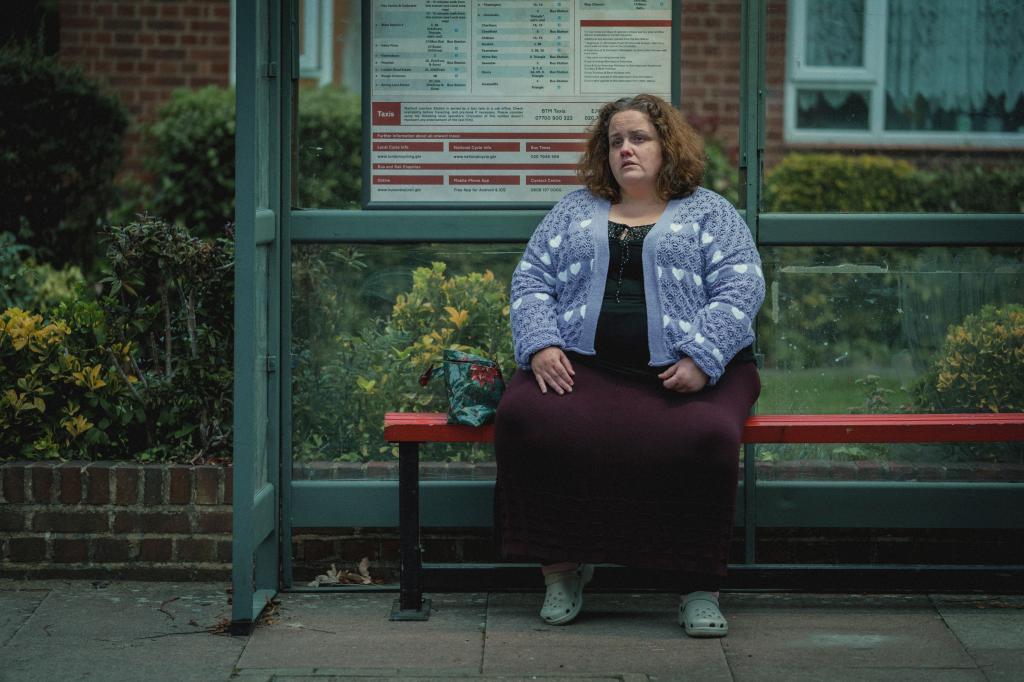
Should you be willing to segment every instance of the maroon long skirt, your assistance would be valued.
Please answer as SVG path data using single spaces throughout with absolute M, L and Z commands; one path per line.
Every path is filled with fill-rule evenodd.
M 724 576 L 734 520 L 741 437 L 744 422 L 761 389 L 757 368 L 752 362 L 732 362 L 717 385 L 690 395 L 665 390 L 657 379 L 639 379 L 585 366 L 577 361 L 572 394 L 540 393 L 531 371 L 516 371 L 497 411 L 495 449 L 498 467 L 494 522 L 505 558 L 550 563 L 564 561 L 617 564 Z

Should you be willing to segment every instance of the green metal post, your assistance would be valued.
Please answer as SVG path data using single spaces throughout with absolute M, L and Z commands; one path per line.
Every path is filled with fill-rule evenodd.
M 763 0 L 743 0 L 742 6 L 740 96 L 740 175 L 743 182 L 741 190 L 747 223 L 756 241 L 759 237 L 758 222 L 760 209 L 761 178 L 763 167 L 764 137 L 764 46 L 765 6 Z M 755 446 L 745 445 L 743 449 L 744 493 L 744 563 L 755 563 L 755 553 L 757 518 Z
M 282 34 L 281 62 L 289 67 L 282 74 L 278 104 L 281 117 L 280 133 L 277 138 L 280 146 L 280 174 L 275 185 L 279 187 L 280 225 L 280 273 L 277 279 L 280 289 L 277 299 L 280 309 L 280 344 L 282 361 L 280 372 L 280 420 L 281 426 L 279 467 L 282 484 L 281 498 L 280 550 L 281 554 L 281 584 L 286 589 L 293 587 L 292 534 L 291 514 L 292 506 L 292 356 L 291 264 L 292 260 L 291 209 L 296 180 L 293 162 L 296 152 L 297 81 L 299 77 L 298 0 L 285 0 L 286 29 Z
M 275 0 L 236 4 L 237 52 L 236 103 L 234 381 L 232 631 L 240 634 L 251 629 L 261 611 L 278 590 L 278 492 L 280 488 L 277 463 L 279 428 L 278 409 L 279 309 L 273 296 L 280 257 L 276 221 L 279 210 L 279 193 L 274 191 L 271 177 L 278 177 L 276 159 L 281 150 L 266 133 L 279 129 L 280 124 L 267 97 L 276 90 L 270 85 L 275 77 L 274 54 L 279 48 L 279 2 Z

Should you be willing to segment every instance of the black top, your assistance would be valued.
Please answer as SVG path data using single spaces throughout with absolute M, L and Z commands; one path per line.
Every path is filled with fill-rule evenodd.
M 572 361 L 625 374 L 646 378 L 659 374 L 666 367 L 652 367 L 648 364 L 650 357 L 647 334 L 647 312 L 644 290 L 642 252 L 644 239 L 654 225 L 631 226 L 608 220 L 609 264 L 605 290 L 595 335 L 595 357 L 569 353 Z M 737 353 L 734 362 L 754 361 L 752 349 L 748 346 Z

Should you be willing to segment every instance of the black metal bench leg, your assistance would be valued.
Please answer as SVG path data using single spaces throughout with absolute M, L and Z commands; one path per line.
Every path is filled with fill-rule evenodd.
M 391 621 L 428 620 L 430 612 L 430 600 L 422 598 L 421 579 L 421 550 L 419 538 L 420 529 L 419 518 L 419 482 L 418 477 L 419 443 L 411 443 L 401 442 L 399 446 L 399 507 L 400 539 L 400 598 L 394 602 L 390 616 Z

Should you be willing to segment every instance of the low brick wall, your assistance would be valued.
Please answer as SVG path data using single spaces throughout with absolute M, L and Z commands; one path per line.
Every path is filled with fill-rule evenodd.
M 0 576 L 31 577 L 112 577 L 142 579 L 199 579 L 226 580 L 230 577 L 232 480 L 230 467 L 104 463 L 45 463 L 15 462 L 0 464 Z M 1024 530 L 862 529 L 759 529 L 757 553 L 760 561 L 771 563 L 907 563 L 1024 564 Z M 300 584 L 329 569 L 332 563 L 352 571 L 362 557 L 370 558 L 372 576 L 389 582 L 397 579 L 399 540 L 397 528 L 294 528 L 292 547 L 295 583 Z M 759 464 L 759 477 L 765 480 L 944 480 L 1023 481 L 1024 465 L 965 464 L 935 465 L 803 461 Z M 424 529 L 422 540 L 425 562 L 499 562 L 491 528 Z M 293 476 L 298 480 L 360 479 L 397 479 L 396 462 L 347 463 L 320 462 L 297 466 Z M 495 477 L 494 463 L 423 463 L 423 480 L 486 480 Z M 735 538 L 732 561 L 743 561 L 742 538 Z
M 14 462 L 0 465 L 0 538 L 0 575 L 67 576 L 105 575 L 141 579 L 223 579 L 231 574 L 231 469 L 209 466 L 143 465 L 131 463 L 36 463 Z

